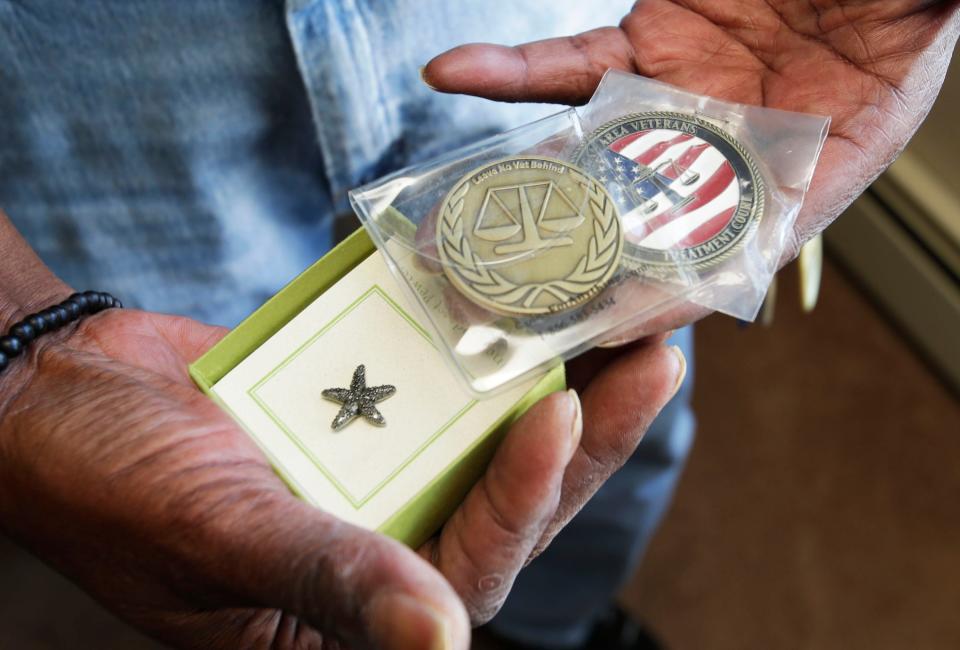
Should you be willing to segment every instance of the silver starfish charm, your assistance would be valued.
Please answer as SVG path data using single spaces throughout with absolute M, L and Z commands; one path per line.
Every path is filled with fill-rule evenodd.
M 322 396 L 343 405 L 331 424 L 333 431 L 339 431 L 357 416 L 362 416 L 370 423 L 379 426 L 386 426 L 386 421 L 375 405 L 377 403 L 391 396 L 397 391 L 393 385 L 386 385 L 371 387 L 366 387 L 365 366 L 361 364 L 355 369 L 349 389 L 341 388 L 330 388 L 322 391 Z

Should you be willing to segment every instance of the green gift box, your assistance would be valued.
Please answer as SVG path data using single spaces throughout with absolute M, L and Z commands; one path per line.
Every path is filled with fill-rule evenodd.
M 255 440 L 294 493 L 336 516 L 386 534 L 416 548 L 443 524 L 483 472 L 503 435 L 517 418 L 543 396 L 566 387 L 562 363 L 535 379 L 490 398 L 480 399 L 470 394 L 443 360 L 416 312 L 408 309 L 408 299 L 363 229 L 352 234 L 258 309 L 189 368 L 195 383 L 230 413 Z M 396 394 L 376 405 L 388 422 L 381 428 L 359 417 L 336 432 L 330 424 L 340 405 L 322 398 L 322 389 L 349 386 L 354 367 L 365 364 L 368 384 L 396 384 Z

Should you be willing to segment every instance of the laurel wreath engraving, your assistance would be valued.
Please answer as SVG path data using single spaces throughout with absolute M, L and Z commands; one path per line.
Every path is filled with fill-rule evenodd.
M 471 248 L 469 240 L 464 236 L 462 213 L 470 184 L 467 180 L 451 194 L 441 213 L 441 236 L 443 251 L 472 289 L 500 304 L 511 305 L 520 304 L 528 310 L 542 294 L 547 293 L 555 297 L 562 305 L 598 288 L 598 283 L 608 272 L 620 248 L 620 227 L 614 203 L 596 181 L 571 169 L 569 174 L 585 188 L 589 205 L 594 217 L 592 235 L 588 243 L 588 249 L 570 273 L 561 279 L 540 283 L 516 284 L 489 268 Z

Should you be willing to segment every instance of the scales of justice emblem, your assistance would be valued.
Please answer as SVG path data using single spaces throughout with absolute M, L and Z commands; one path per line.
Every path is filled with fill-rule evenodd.
M 437 241 L 440 260 L 447 278 L 464 296 L 494 312 L 511 316 L 531 316 L 558 313 L 581 304 L 598 294 L 617 270 L 623 247 L 623 236 L 617 205 L 602 184 L 575 165 L 557 159 L 536 156 L 521 156 L 490 162 L 457 181 L 444 200 L 437 223 Z
M 493 248 L 495 255 L 506 256 L 554 247 L 573 246 L 574 240 L 566 234 L 580 226 L 586 220 L 582 213 L 553 181 L 548 180 L 488 188 L 473 229 L 474 236 L 485 241 L 497 243 Z M 520 235 L 518 241 L 507 241 Z
M 637 193 L 639 206 L 644 214 L 650 214 L 661 208 L 661 203 L 667 203 L 667 209 L 679 210 L 688 205 L 696 199 L 694 192 L 688 192 L 685 197 L 673 187 L 674 183 L 686 189 L 696 184 L 701 178 L 700 172 L 692 169 L 686 169 L 679 167 L 675 159 L 670 158 L 652 168 L 636 163 L 637 172 L 627 186 L 632 190 Z M 626 171 L 624 164 L 618 159 L 614 159 L 614 168 L 619 167 L 618 172 L 622 173 Z M 643 192 L 640 188 L 644 187 L 648 182 L 655 188 L 654 192 Z M 659 201 L 653 198 L 649 198 L 647 194 L 663 197 Z

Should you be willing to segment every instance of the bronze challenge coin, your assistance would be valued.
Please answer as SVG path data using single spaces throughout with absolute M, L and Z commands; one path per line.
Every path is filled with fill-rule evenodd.
M 653 271 L 686 266 L 704 268 L 728 258 L 755 228 L 763 213 L 765 187 L 763 179 L 752 157 L 732 136 L 710 123 L 690 115 L 665 112 L 628 115 L 603 125 L 590 135 L 572 157 L 574 162 L 596 174 L 598 180 L 607 186 L 621 210 L 625 240 L 624 260 L 627 265 Z
M 577 167 L 559 160 L 536 156 L 519 156 L 491 162 L 474 170 L 457 182 L 444 200 L 437 221 L 438 252 L 447 278 L 470 300 L 497 313 L 509 316 L 532 316 L 560 313 L 586 302 L 599 293 L 617 270 L 623 247 L 623 237 L 617 205 L 602 184 Z

